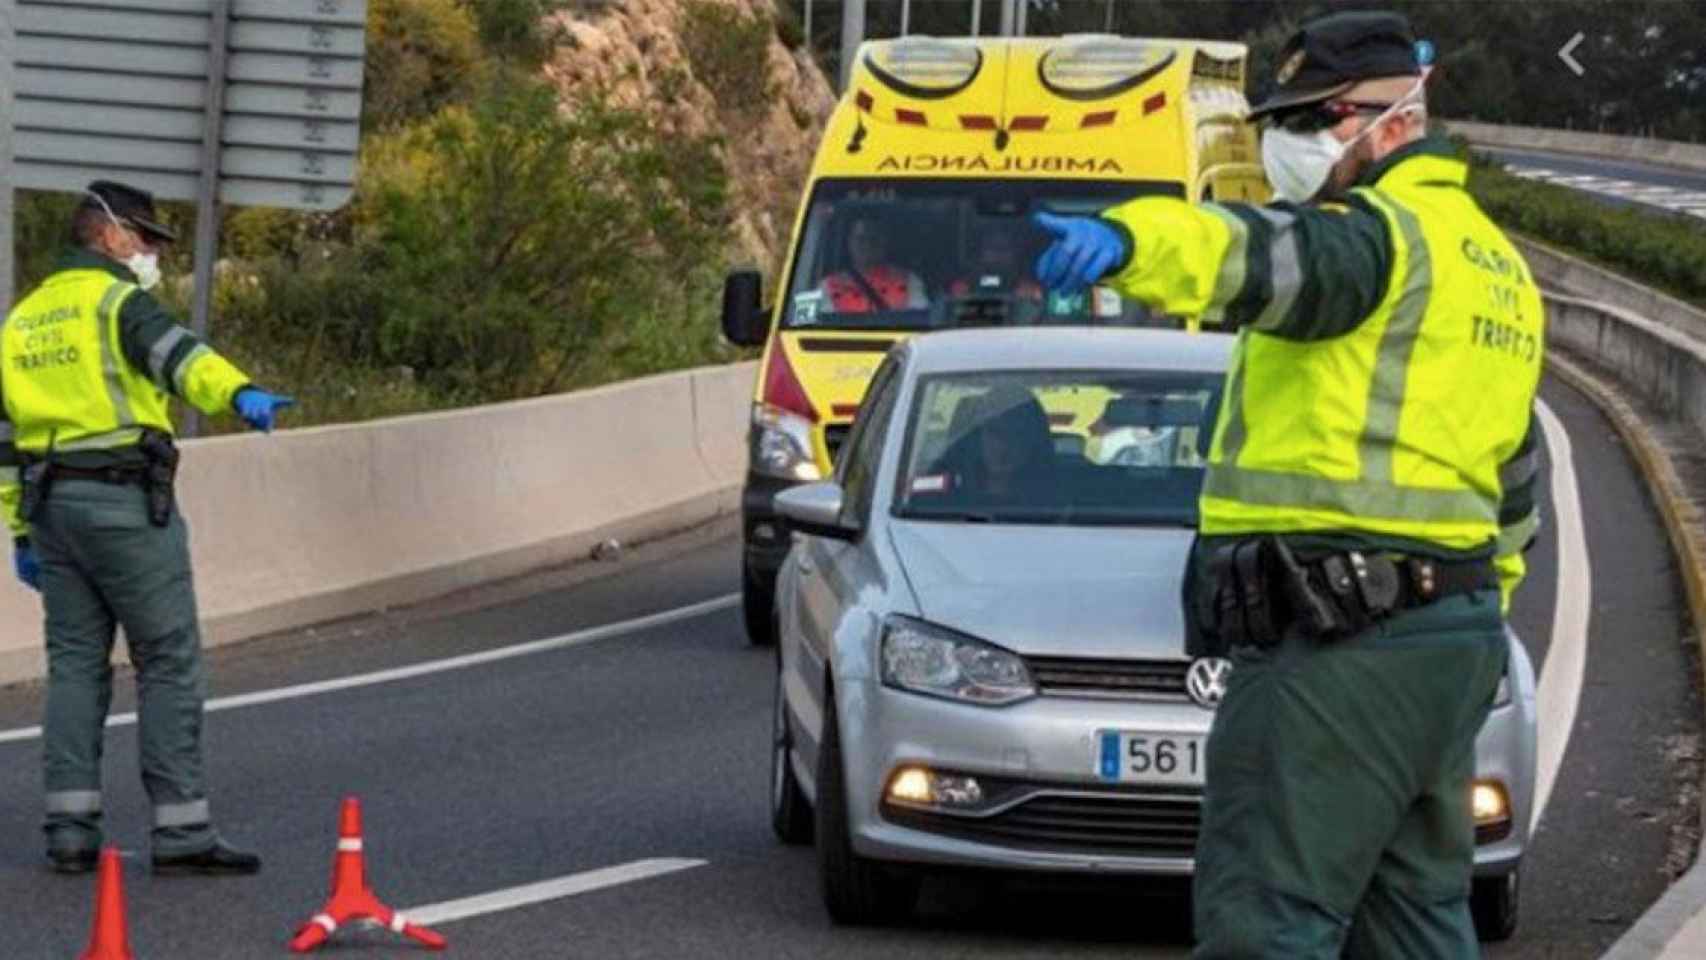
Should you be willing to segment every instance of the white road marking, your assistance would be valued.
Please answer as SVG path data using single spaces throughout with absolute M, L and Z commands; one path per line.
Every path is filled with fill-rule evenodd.
M 213 699 L 205 704 L 204 712 L 215 712 L 305 697 L 418 677 L 576 646 L 694 618 L 733 607 L 740 602 L 739 594 L 728 594 L 710 600 L 642 617 L 585 629 L 560 636 L 373 672 Z M 41 736 L 41 726 L 0 731 L 0 744 L 30 740 Z M 107 727 L 127 726 L 136 723 L 136 714 L 132 712 L 109 717 Z
M 1537 687 L 1537 775 L 1530 830 L 1537 828 L 1551 794 L 1574 727 L 1585 672 L 1589 618 L 1591 611 L 1591 572 L 1571 442 L 1559 418 L 1546 403 L 1537 401 L 1536 409 L 1552 459 L 1552 500 L 1556 516 L 1558 571 L 1552 635 Z
M 642 860 L 465 898 L 401 910 L 410 922 L 425 926 L 436 926 L 467 918 L 541 903 L 707 865 L 704 859 L 658 858 Z
M 1599 193 L 1675 212 L 1694 213 L 1700 202 L 1701 191 L 1689 188 L 1648 184 L 1593 175 L 1564 174 L 1545 168 L 1506 164 L 1505 170 L 1514 176 L 1571 188 Z

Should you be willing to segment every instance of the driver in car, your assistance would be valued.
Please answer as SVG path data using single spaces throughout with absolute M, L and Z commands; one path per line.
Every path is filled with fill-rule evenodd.
M 1012 383 L 994 386 L 986 393 L 967 400 L 966 421 L 971 425 L 943 456 L 941 472 L 951 475 L 956 498 L 975 505 L 1036 506 L 1049 495 L 1054 445 L 1046 412 L 1029 389 Z
M 929 299 L 925 283 L 918 275 L 890 262 L 888 229 L 878 217 L 862 214 L 851 221 L 846 234 L 846 269 L 831 274 L 824 279 L 820 293 L 835 313 L 868 313 L 889 310 L 923 309 L 928 307 Z

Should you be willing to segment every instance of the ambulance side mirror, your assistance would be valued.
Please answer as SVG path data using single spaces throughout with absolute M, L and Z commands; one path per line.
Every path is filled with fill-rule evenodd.
M 740 270 L 729 273 L 725 280 L 722 302 L 722 330 L 728 341 L 738 346 L 753 347 L 763 345 L 768 333 L 767 313 L 761 305 L 761 276 L 757 270 Z

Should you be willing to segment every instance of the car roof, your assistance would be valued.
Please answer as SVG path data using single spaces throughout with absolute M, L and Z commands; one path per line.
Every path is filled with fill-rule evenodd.
M 1219 333 L 1190 333 L 1186 331 L 1120 328 L 1024 327 L 945 331 L 921 335 L 908 340 L 909 366 L 914 374 L 927 374 L 1002 370 L 1066 369 L 1071 370 L 1154 370 L 1215 373 L 1225 371 L 1236 337 Z

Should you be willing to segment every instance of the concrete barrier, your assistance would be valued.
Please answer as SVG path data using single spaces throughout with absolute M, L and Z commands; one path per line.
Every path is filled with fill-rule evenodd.
M 1585 359 L 1614 376 L 1622 387 L 1646 401 L 1665 416 L 1675 418 L 1706 439 L 1706 342 L 1611 304 L 1551 293 L 1545 297 L 1548 308 L 1548 346 Z
M 1628 313 L 1653 321 L 1698 338 L 1706 339 L 1706 311 L 1581 259 L 1532 240 L 1516 238 L 1517 244 L 1535 275 L 1548 289 L 1584 299 L 1613 305 Z
M 745 443 L 754 363 L 673 373 L 559 396 L 367 423 L 188 441 L 185 445 L 179 497 L 189 523 L 204 637 L 212 645 L 418 600 L 581 556 L 608 535 L 630 539 L 681 529 L 736 509 L 746 457 Z M 0 684 L 39 676 L 44 672 L 39 599 L 8 575 L 0 581 Z
M 1706 144 L 1700 144 L 1578 131 L 1510 125 L 1501 125 L 1459 120 L 1445 120 L 1446 127 L 1452 133 L 1466 137 L 1471 143 L 1488 146 L 1576 154 L 1598 158 L 1627 160 L 1670 167 L 1691 172 L 1706 172 Z

